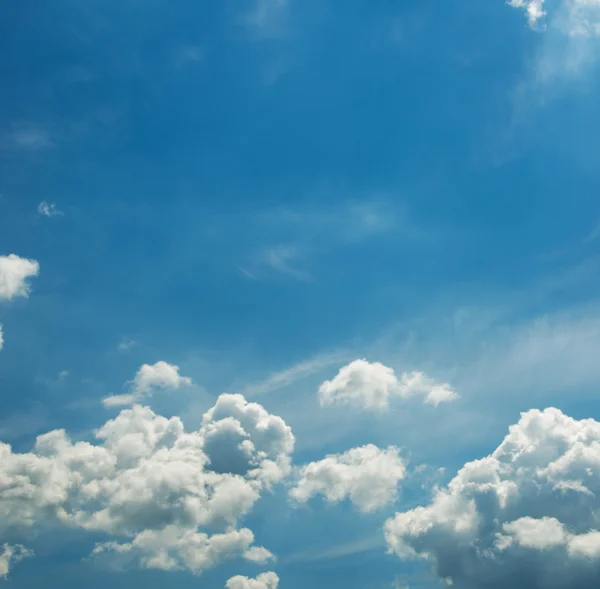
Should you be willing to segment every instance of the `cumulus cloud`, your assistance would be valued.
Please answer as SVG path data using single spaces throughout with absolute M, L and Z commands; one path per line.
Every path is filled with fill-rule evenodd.
M 61 216 L 64 214 L 62 211 L 58 210 L 54 203 L 47 203 L 46 201 L 42 201 L 38 206 L 38 214 L 42 216 L 48 217 Z
M 237 521 L 250 510 L 261 494 L 282 478 L 289 464 L 295 441 L 291 430 L 281 418 L 271 415 L 260 405 L 249 403 L 240 395 L 222 395 L 206 414 L 199 431 L 185 432 L 180 417 L 165 418 L 140 405 L 122 411 L 95 432 L 95 442 L 72 442 L 64 430 L 58 430 L 39 436 L 32 451 L 24 454 L 15 453 L 8 444 L 0 444 L 0 527 L 46 525 L 65 526 L 104 533 L 115 538 L 97 545 L 91 556 L 122 564 L 167 570 L 186 570 L 197 574 L 227 558 L 241 557 L 254 562 L 265 562 L 273 556 L 267 549 L 255 546 L 253 532 L 246 528 L 237 529 Z M 228 458 L 238 444 L 247 462 L 245 466 L 237 459 L 232 465 L 238 472 L 232 472 L 220 451 Z M 221 435 L 215 440 L 213 431 Z
M 489 456 L 466 464 L 446 487 L 437 490 L 431 504 L 398 514 L 385 524 L 386 537 L 390 550 L 403 558 L 420 557 L 430 559 L 441 579 L 465 589 L 512 587 L 516 588 L 565 589 L 572 587 L 587 589 L 598 586 L 600 575 L 600 503 L 600 423 L 592 419 L 574 420 L 553 407 L 543 411 L 533 410 L 523 414 L 497 449 Z
M 226 584 L 226 589 L 277 589 L 279 584 L 279 577 L 273 572 L 267 572 L 259 575 L 254 579 L 238 575 L 229 579 Z
M 370 512 L 396 501 L 398 483 L 405 477 L 406 467 L 397 447 L 391 446 L 384 450 L 370 444 L 362 447 L 351 449 L 341 454 L 330 455 L 319 461 L 313 462 L 301 468 L 296 486 L 290 492 L 290 496 L 298 502 L 306 502 L 315 495 L 322 495 L 330 502 L 338 502 L 347 498 L 363 512 Z
M 28 297 L 30 292 L 30 287 L 28 283 L 28 279 L 38 275 L 39 271 L 39 263 L 33 260 L 22 258 L 14 254 L 6 256 L 0 256 L 0 300 L 10 300 L 16 297 Z
M 192 384 L 191 378 L 182 376 L 179 373 L 180 368 L 164 361 L 159 361 L 153 365 L 145 364 L 141 366 L 131 384 L 131 392 L 127 394 L 115 395 L 107 397 L 103 400 L 103 404 L 107 407 L 111 407 L 129 405 L 138 402 L 145 397 L 151 396 L 156 389 L 178 389 L 183 386 L 188 386 Z
M 458 396 L 448 383 L 439 383 L 421 372 L 412 372 L 404 373 L 398 378 L 393 369 L 376 362 L 371 363 L 364 359 L 358 359 L 341 368 L 334 379 L 323 382 L 320 386 L 318 391 L 321 405 L 326 406 L 336 404 L 344 404 L 357 406 L 369 410 L 381 411 L 388 408 L 390 397 L 401 397 L 406 398 L 417 395 L 422 396 L 426 403 L 436 406 L 441 403 L 456 400 Z
M 21 545 L 10 545 L 5 542 L 0 553 L 0 579 L 6 579 L 12 566 L 13 565 L 26 558 L 34 556 L 34 552 Z

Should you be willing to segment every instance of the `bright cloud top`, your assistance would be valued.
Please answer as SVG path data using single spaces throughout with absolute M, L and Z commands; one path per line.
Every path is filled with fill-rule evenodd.
M 459 395 L 446 383 L 439 383 L 421 372 L 414 372 L 404 373 L 398 378 L 393 369 L 376 362 L 372 363 L 360 358 L 341 368 L 335 378 L 321 384 L 318 391 L 322 407 L 337 404 L 344 404 L 357 406 L 369 410 L 383 410 L 388 408 L 390 397 L 397 397 L 406 398 L 417 395 L 424 397 L 425 402 L 434 406 L 457 399 Z
M 547 16 L 551 18 L 551 27 L 571 36 L 600 36 L 600 0 L 564 0 L 558 1 L 536 0 L 512 0 L 508 3 L 513 7 L 525 10 L 529 24 L 533 27 L 539 26 Z M 547 6 L 552 14 L 548 14 Z
M 254 579 L 241 576 L 236 576 L 229 579 L 226 584 L 226 589 L 277 589 L 279 585 L 279 578 L 274 572 L 267 572 L 259 575 Z
M 183 386 L 190 386 L 192 382 L 191 378 L 182 376 L 179 373 L 180 368 L 164 361 L 159 361 L 153 365 L 145 364 L 141 366 L 131 384 L 131 393 L 119 395 L 114 395 L 103 399 L 103 403 L 106 407 L 110 407 L 128 405 L 138 402 L 143 398 L 151 396 L 156 389 L 169 389 L 173 390 L 178 389 Z
M 351 449 L 341 454 L 330 455 L 323 459 L 306 465 L 300 470 L 297 484 L 290 492 L 290 496 L 297 501 L 304 503 L 316 495 L 322 495 L 330 502 L 338 502 L 347 498 L 363 512 L 370 512 L 396 501 L 398 484 L 406 475 L 406 467 L 398 448 L 391 446 L 384 450 L 370 444 L 365 446 Z
M 267 549 L 253 545 L 254 537 L 250 529 L 236 527 L 237 521 L 250 510 L 261 494 L 287 474 L 294 443 L 292 431 L 281 418 L 271 415 L 260 405 L 249 403 L 240 395 L 222 395 L 211 410 L 205 414 L 200 430 L 186 433 L 179 417 L 166 418 L 155 414 L 150 408 L 137 405 L 105 423 L 95 434 L 96 443 L 72 442 L 64 430 L 56 430 L 38 437 L 32 452 L 24 454 L 14 453 L 9 445 L 0 443 L 0 527 L 48 525 L 82 529 L 106 533 L 116 539 L 96 545 L 94 558 L 114 560 L 123 566 L 136 564 L 144 568 L 188 571 L 198 574 L 228 558 L 242 557 L 256 563 L 265 562 L 273 557 Z
M 0 551 L 0 579 L 6 579 L 12 566 L 13 565 L 26 558 L 33 556 L 33 552 L 21 545 L 10 545 L 5 543 Z
M 523 414 L 519 422 L 511 427 L 509 433 L 500 446 L 489 456 L 466 464 L 447 487 L 438 491 L 430 505 L 398 514 L 386 523 L 386 537 L 391 551 L 402 557 L 424 557 L 432 560 L 440 577 L 457 586 L 469 589 L 485 586 L 493 589 L 507 587 L 523 588 L 535 586 L 543 589 L 596 588 L 600 567 L 600 502 L 600 423 L 592 419 L 577 421 L 550 407 L 544 411 L 532 410 Z
M 0 256 L 0 301 L 5 300 L 11 300 L 16 297 L 28 297 L 30 292 L 30 287 L 28 283 L 29 278 L 37 276 L 39 272 L 39 262 L 23 258 L 13 254 L 6 256 Z
M 58 209 L 54 203 L 49 203 L 43 200 L 38 206 L 38 214 L 42 216 L 49 217 L 62 216 L 64 213 Z

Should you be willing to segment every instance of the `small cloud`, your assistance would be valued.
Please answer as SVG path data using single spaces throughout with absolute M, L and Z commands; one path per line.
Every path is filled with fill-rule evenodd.
M 398 494 L 398 484 L 406 475 L 406 465 L 397 447 L 391 446 L 386 449 L 381 449 L 371 443 L 362 447 L 350 449 L 342 454 L 329 455 L 323 459 L 309 464 L 301 468 L 296 486 L 290 490 L 290 496 L 299 503 L 307 503 L 314 495 L 323 495 L 328 502 L 335 503 L 348 499 L 363 512 L 371 512 L 384 507 L 394 502 Z
M 279 576 L 273 572 L 266 572 L 261 574 L 260 574 L 254 579 L 238 575 L 231 578 L 226 582 L 225 589 L 278 589 L 279 583 Z
M 123 337 L 118 345 L 118 349 L 123 352 L 127 352 L 128 351 L 133 347 L 139 344 L 134 340 L 127 338 Z
M 179 375 L 179 367 L 163 361 L 159 361 L 153 365 L 146 364 L 142 365 L 131 383 L 131 389 L 130 393 L 110 396 L 103 399 L 103 403 L 106 408 L 133 404 L 141 400 L 146 397 L 150 397 L 158 389 L 178 389 L 183 386 L 191 386 L 192 382 L 191 378 Z
M 261 546 L 251 546 L 243 555 L 244 559 L 260 564 L 264 564 L 270 561 L 276 560 L 272 552 L 265 548 Z
M 14 254 L 6 256 L 0 256 L 0 300 L 10 300 L 16 297 L 28 297 L 30 290 L 28 279 L 37 276 L 39 272 L 39 263 L 33 260 L 22 258 Z
M 3 329 L 2 324 L 0 324 L 0 350 L 2 350 L 4 342 Z
M 5 542 L 0 553 L 0 579 L 6 579 L 10 571 L 11 566 L 26 558 L 34 556 L 33 551 L 21 545 L 10 545 Z
M 38 206 L 37 210 L 39 215 L 48 217 L 63 216 L 64 214 L 62 211 L 58 210 L 54 203 L 47 203 L 46 201 L 42 201 Z
M 417 395 L 423 397 L 425 403 L 430 404 L 436 407 L 441 403 L 457 400 L 459 396 L 448 383 L 439 383 L 422 372 L 415 371 L 402 373 L 399 378 L 393 369 L 376 362 L 369 362 L 363 359 L 358 359 L 341 368 L 336 376 L 332 380 L 323 382 L 318 390 L 321 406 L 328 406 L 336 404 L 353 405 L 366 410 L 377 411 L 382 411 L 388 408 L 390 398 L 394 397 L 409 398 Z

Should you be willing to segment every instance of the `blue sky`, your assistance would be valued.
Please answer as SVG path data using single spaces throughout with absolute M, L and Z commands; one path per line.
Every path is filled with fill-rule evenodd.
M 0 441 L 11 446 L 0 467 L 0 582 L 16 589 L 37 587 L 51 577 L 55 586 L 412 589 L 442 587 L 444 577 L 461 589 L 534 583 L 545 589 L 596 586 L 600 577 L 600 548 L 586 552 L 586 566 L 577 561 L 596 531 L 589 522 L 600 513 L 585 467 L 593 471 L 600 381 L 600 266 L 599 96 L 600 4 L 582 0 L 343 2 L 334 0 L 249 0 L 248 2 L 57 0 L 42 7 L 27 0 L 0 6 Z M 142 508 L 126 502 L 114 511 L 147 459 L 157 473 L 161 448 L 181 451 L 176 437 L 153 445 L 134 467 L 96 431 L 133 405 L 178 420 L 194 435 L 195 463 L 173 453 L 170 500 L 149 491 L 148 514 L 162 501 L 169 502 L 172 539 L 150 515 L 141 518 Z M 492 478 L 498 489 L 519 489 L 493 518 L 473 488 L 484 479 L 462 467 L 494 453 L 513 425 L 526 448 L 563 448 L 553 459 L 540 449 L 537 476 L 547 477 L 531 492 L 523 469 L 502 466 Z M 184 499 L 197 493 L 173 482 L 182 480 L 176 466 L 240 486 L 225 503 L 256 495 L 227 525 L 215 518 L 176 517 Z M 212 564 L 192 565 L 183 533 L 215 534 L 252 530 L 255 546 L 265 547 L 273 557 L 216 552 Z M 84 442 L 106 451 L 103 460 L 116 461 L 112 471 L 82 475 Z M 51 451 L 35 446 L 36 436 L 64 428 L 71 441 Z M 546 556 L 564 565 L 553 577 L 541 573 Z M 584 442 L 590 464 L 574 463 L 571 454 Z M 108 487 L 92 499 L 82 481 Z M 43 489 L 62 489 L 69 499 L 48 499 Z M 256 454 L 246 455 L 232 440 L 246 439 Z M 468 539 L 449 522 L 470 521 Z M 65 480 L 40 477 L 33 463 Z M 120 430 L 122 449 L 138 444 Z M 503 445 L 489 460 L 505 465 Z M 154 558 L 168 545 L 173 562 Z M 557 408 L 561 413 L 525 413 L 534 409 Z M 550 547 L 530 538 L 558 538 Z M 105 400 L 127 394 L 120 406 Z

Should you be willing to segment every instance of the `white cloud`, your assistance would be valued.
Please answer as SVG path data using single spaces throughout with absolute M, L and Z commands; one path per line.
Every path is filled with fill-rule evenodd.
M 383 410 L 388 408 L 390 397 L 401 397 L 406 398 L 417 395 L 423 396 L 426 403 L 436 406 L 443 402 L 453 401 L 458 398 L 457 393 L 446 383 L 439 383 L 421 372 L 404 373 L 398 378 L 393 369 L 376 362 L 371 363 L 363 359 L 358 359 L 341 368 L 334 379 L 322 383 L 319 389 L 320 402 L 323 406 L 332 405 L 337 403 L 354 405 L 369 410 Z
M 529 24 L 533 27 L 539 26 L 545 20 L 549 20 L 549 27 L 572 37 L 600 36 L 600 0 L 565 0 L 546 2 L 546 0 L 510 0 L 509 5 L 516 8 L 523 9 L 526 13 Z M 550 7 L 550 13 L 545 8 Z
M 192 380 L 188 377 L 184 377 L 179 374 L 179 367 L 163 361 L 159 361 L 153 365 L 145 364 L 141 366 L 131 384 L 131 392 L 127 394 L 115 395 L 107 397 L 103 400 L 104 407 L 111 407 L 129 405 L 140 401 L 142 398 L 151 396 L 156 389 L 178 389 L 183 386 L 191 386 Z
M 596 588 L 600 572 L 600 531 L 598 498 L 600 494 L 600 423 L 592 419 L 578 421 L 565 415 L 557 409 L 550 408 L 543 411 L 533 410 L 523 414 L 497 449 L 489 456 L 466 464 L 446 488 L 438 489 L 430 505 L 398 514 L 386 523 L 386 537 L 390 550 L 403 558 L 418 557 L 428 558 L 434 565 L 439 577 L 467 589 L 485 586 L 493 589 L 506 587 L 523 588 L 535 586 L 543 589 Z
M 290 496 L 298 502 L 306 502 L 313 496 L 321 494 L 330 502 L 338 502 L 347 498 L 362 511 L 369 512 L 384 507 L 396 500 L 398 483 L 405 477 L 406 467 L 398 448 L 391 446 L 384 450 L 370 444 L 365 446 L 351 449 L 342 454 L 330 455 L 319 461 L 313 462 L 300 469 L 298 483 L 290 492 Z
M 12 566 L 22 560 L 34 556 L 33 551 L 30 550 L 21 545 L 10 545 L 5 542 L 0 553 L 0 579 L 6 579 Z
M 508 4 L 516 8 L 523 8 L 526 12 L 528 21 L 531 26 L 535 26 L 545 15 L 546 13 L 544 9 L 544 0 L 510 0 Z
M 279 578 L 274 572 L 267 572 L 259 575 L 254 579 L 241 576 L 236 576 L 229 579 L 226 584 L 226 589 L 277 589 L 279 584 Z
M 14 254 L 6 256 L 0 256 L 0 300 L 10 300 L 19 296 L 24 297 L 28 297 L 30 292 L 30 287 L 27 281 L 29 278 L 37 276 L 39 272 L 39 263 L 33 260 L 22 258 Z
M 0 350 L 2 350 L 4 342 L 3 329 L 2 324 L 0 324 Z
M 63 429 L 38 436 L 33 452 L 23 454 L 14 453 L 9 445 L 0 443 L 0 527 L 51 525 L 101 532 L 116 539 L 96 545 L 92 557 L 122 564 L 169 570 L 186 570 L 197 574 L 227 558 L 241 557 L 254 562 L 264 562 L 273 557 L 267 549 L 253 546 L 254 536 L 248 528 L 236 529 L 237 521 L 249 511 L 262 493 L 283 477 L 288 470 L 295 439 L 291 430 L 280 417 L 271 415 L 260 405 L 249 403 L 240 395 L 222 395 L 204 417 L 200 430 L 187 433 L 178 417 L 166 418 L 155 414 L 150 408 L 136 405 L 108 421 L 95 433 L 96 443 L 72 442 Z
M 46 201 L 42 201 L 38 206 L 38 214 L 42 216 L 51 217 L 65 215 L 62 211 L 58 210 L 54 203 L 47 203 Z
M 343 360 L 347 354 L 339 353 L 330 353 L 316 356 L 308 360 L 300 362 L 286 369 L 271 374 L 264 380 L 247 385 L 243 388 L 243 393 L 248 396 L 272 392 L 288 386 L 294 383 L 318 373 L 326 368 Z

